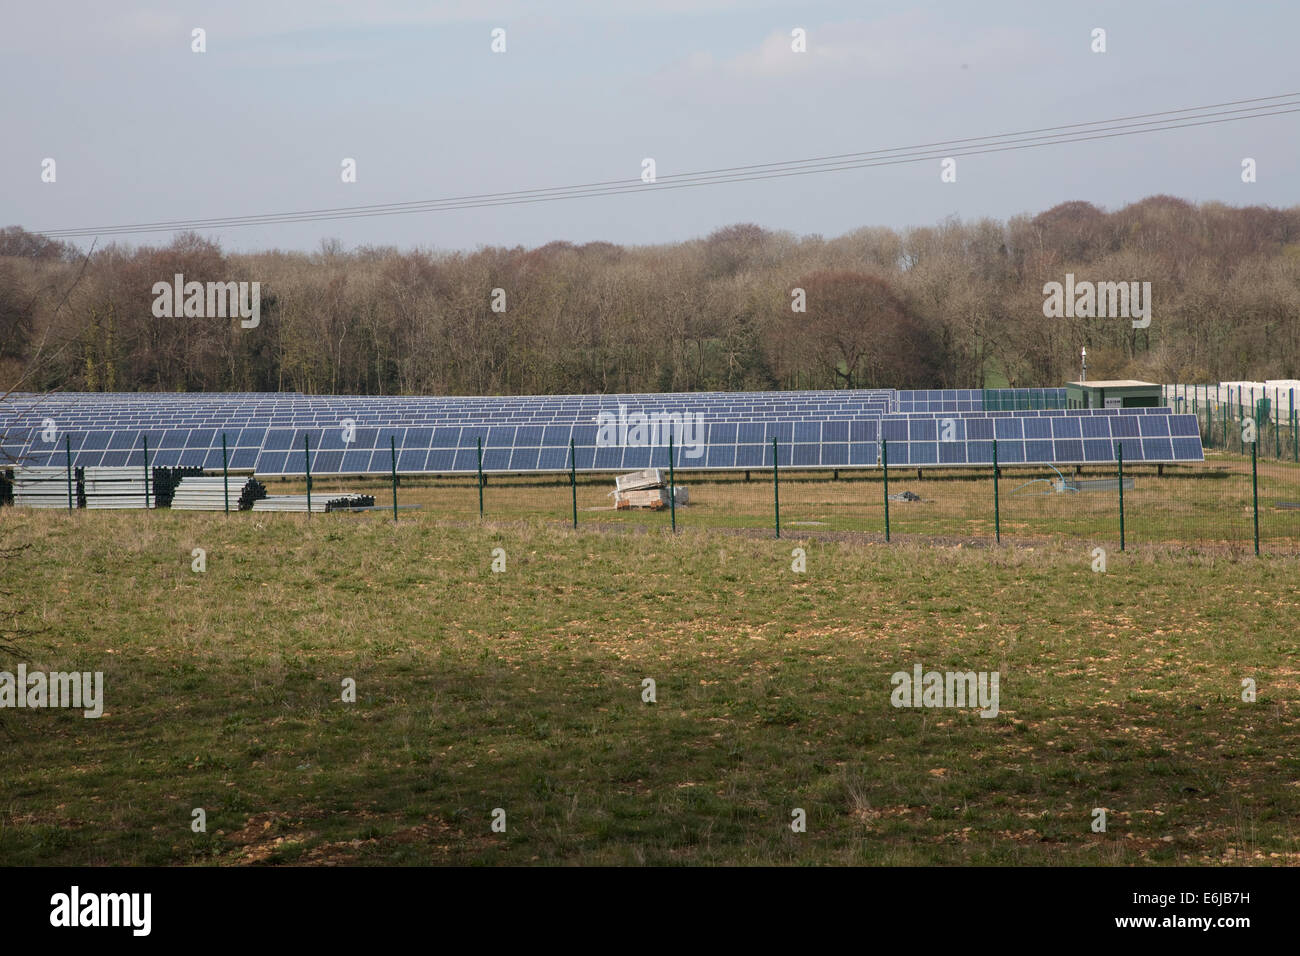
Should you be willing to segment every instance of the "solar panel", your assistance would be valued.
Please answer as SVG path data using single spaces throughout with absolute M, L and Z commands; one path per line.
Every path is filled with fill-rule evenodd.
M 270 475 L 302 475 L 309 464 L 315 474 L 388 474 L 395 446 L 399 472 L 476 472 L 481 440 L 483 470 L 491 472 L 566 471 L 572 440 L 577 470 L 612 470 L 667 465 L 667 434 L 674 435 L 674 466 L 685 470 L 771 467 L 771 439 L 777 439 L 782 463 L 809 468 L 874 467 L 880 462 L 880 439 L 888 441 L 890 463 L 923 466 L 991 465 L 993 437 L 997 437 L 999 461 L 1008 463 L 1077 464 L 1113 461 L 1119 440 L 1129 461 L 1202 461 L 1203 456 L 1196 417 L 1162 408 L 1068 410 L 1051 407 L 1061 390 L 1004 390 L 1008 405 L 1041 403 L 1040 408 L 962 408 L 986 397 L 980 390 L 741 393 L 483 398 L 238 395 L 96 395 L 18 396 L 0 403 L 0 439 L 5 453 L 39 465 L 63 466 L 71 449 L 74 466 L 143 466 L 146 440 L 152 464 L 221 468 L 223 437 L 230 468 Z M 55 422 L 53 441 L 44 425 Z

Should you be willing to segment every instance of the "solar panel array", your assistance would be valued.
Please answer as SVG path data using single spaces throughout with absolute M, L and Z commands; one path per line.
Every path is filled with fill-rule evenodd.
M 572 463 L 580 472 L 667 467 L 671 434 L 676 468 L 689 471 L 772 467 L 772 439 L 776 438 L 780 465 L 802 468 L 877 467 L 884 438 L 890 466 L 945 467 L 991 465 L 995 437 L 1000 464 L 1096 464 L 1115 461 L 1121 441 L 1126 461 L 1201 462 L 1203 454 L 1195 416 L 1174 414 L 1167 408 L 987 411 L 955 406 L 985 401 L 989 390 L 857 391 L 662 394 L 480 398 L 313 396 L 256 393 L 230 394 L 59 393 L 51 396 L 12 396 L 0 405 L 0 442 L 8 458 L 39 466 L 64 466 L 70 450 L 74 467 L 142 466 L 147 442 L 150 465 L 222 468 L 224 435 L 228 468 L 270 476 L 313 474 L 389 474 L 395 449 L 399 473 L 474 473 L 479 467 L 480 446 L 484 473 L 566 472 Z M 1053 403 L 1062 389 L 1010 390 L 997 401 Z
M 1008 388 L 999 389 L 902 390 L 898 392 L 894 410 L 903 412 L 924 411 L 1022 411 L 1066 408 L 1066 390 L 1062 388 Z

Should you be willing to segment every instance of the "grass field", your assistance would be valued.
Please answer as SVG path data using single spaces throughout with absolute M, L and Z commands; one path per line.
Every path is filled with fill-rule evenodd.
M 1147 548 L 1109 553 L 1106 573 L 1092 571 L 1091 540 L 993 547 L 805 539 L 706 527 L 706 504 L 686 509 L 677 537 L 663 532 L 668 517 L 597 513 L 606 530 L 565 528 L 568 487 L 547 490 L 561 505 L 551 520 L 478 522 L 475 488 L 454 508 L 440 487 L 395 526 L 389 516 L 103 512 L 0 512 L 1 583 L 3 669 L 103 671 L 106 705 L 97 721 L 68 710 L 1 710 L 0 864 L 374 863 L 497 864 L 1294 864 L 1300 861 L 1300 761 L 1295 752 L 1300 636 L 1300 559 Z M 1001 713 L 891 707 L 891 673 L 924 669 L 999 672 Z M 816 521 L 818 497 L 850 492 L 856 482 L 822 483 L 790 498 Z M 913 519 L 917 530 L 959 531 L 959 524 Z M 1092 832 L 1094 807 L 1107 809 L 1107 832 Z M 206 549 L 206 572 L 191 571 L 192 548 Z M 806 549 L 806 572 L 791 571 L 793 548 Z M 343 679 L 356 680 L 356 703 L 340 700 Z M 806 811 L 807 832 L 791 832 L 793 809 Z M 206 811 L 207 832 L 192 832 L 193 809 Z M 1242 701 L 1242 679 L 1256 681 L 1258 700 Z M 656 703 L 643 703 L 643 679 L 656 681 Z M 491 830 L 494 809 L 506 811 L 506 832 Z M 495 548 L 504 549 L 505 571 L 491 571 Z M 603 490 L 591 487 L 587 507 L 602 506 Z M 425 491 L 404 487 L 402 501 L 418 501 Z
M 890 503 L 891 536 L 993 540 L 999 518 L 1003 538 L 1119 547 L 1119 502 L 1116 490 L 1057 494 L 1049 483 L 1061 474 L 1045 468 L 1004 468 L 998 491 L 998 512 L 995 516 L 993 478 L 989 469 L 933 470 L 891 469 L 889 493 L 913 492 L 921 501 Z M 1252 487 L 1249 458 L 1213 453 L 1204 465 L 1169 467 L 1161 476 L 1155 466 L 1141 465 L 1125 469 L 1135 486 L 1125 493 L 1126 542 L 1253 551 Z M 884 486 L 879 470 L 844 471 L 833 481 L 829 474 L 782 470 L 779 483 L 781 519 L 786 533 L 847 532 L 884 536 Z M 678 481 L 688 489 L 691 503 L 676 513 L 678 528 L 742 528 L 771 533 L 774 529 L 775 499 L 771 472 L 753 471 L 746 481 L 744 473 L 680 474 Z M 485 517 L 498 521 L 571 520 L 573 503 L 568 477 L 488 477 L 483 496 Z M 1261 550 L 1300 555 L 1300 463 L 1260 461 L 1258 470 Z M 478 520 L 479 497 L 475 478 L 403 478 L 397 499 L 434 515 Z M 577 482 L 578 522 L 669 528 L 668 512 L 614 511 L 609 476 L 580 477 Z M 382 480 L 319 479 L 314 491 L 366 491 L 382 506 L 392 503 L 391 484 Z M 301 480 L 268 482 L 269 494 L 303 493 L 306 487 Z M 1116 471 L 1097 467 L 1068 479 L 1113 479 Z

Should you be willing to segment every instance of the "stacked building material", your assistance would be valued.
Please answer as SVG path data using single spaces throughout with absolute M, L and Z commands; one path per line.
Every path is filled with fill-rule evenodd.
M 152 473 L 150 493 L 155 502 L 154 507 L 170 507 L 175 488 L 184 477 L 200 476 L 203 474 L 203 468 L 195 466 L 175 466 L 173 467 L 153 467 Z
M 21 467 L 15 468 L 14 489 L 14 505 L 21 507 L 44 508 L 69 508 L 68 474 L 66 468 L 54 467 Z M 72 484 L 73 506 L 78 506 L 79 492 L 79 483 L 75 476 Z
M 670 503 L 667 475 L 662 469 L 652 468 L 617 476 L 615 482 L 615 509 L 646 508 L 658 510 L 668 507 Z M 677 504 L 685 504 L 688 499 L 687 490 L 679 485 L 672 490 Z
M 622 492 L 615 492 L 615 505 L 617 509 L 646 508 L 657 510 L 667 507 L 669 503 L 668 490 L 664 488 L 655 488 L 651 489 L 638 489 Z
M 617 476 L 615 480 L 615 487 L 616 493 L 661 488 L 666 486 L 666 473 L 660 468 L 650 468 Z
M 355 494 L 321 494 L 313 493 L 310 500 L 310 512 L 319 513 L 354 508 L 375 506 L 374 496 Z M 252 511 L 308 512 L 308 495 L 302 495 L 281 495 L 261 497 L 253 502 Z
M 82 468 L 83 477 L 82 484 L 85 508 L 90 509 L 122 509 L 153 508 L 157 507 L 151 482 L 147 485 L 144 470 L 140 467 L 129 466 L 117 467 L 100 467 Z
M 195 510 L 222 511 L 226 508 L 227 496 L 226 480 L 221 477 L 202 477 L 186 476 L 180 480 L 173 493 L 170 507 L 176 510 Z M 265 487 L 251 476 L 230 476 L 228 490 L 229 507 L 233 510 L 248 510 L 253 508 L 255 502 L 266 497 Z

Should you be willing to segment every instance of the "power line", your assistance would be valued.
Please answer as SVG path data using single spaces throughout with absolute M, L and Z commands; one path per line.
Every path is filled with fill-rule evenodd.
M 1171 110 L 998 134 L 786 161 L 754 164 L 663 176 L 648 184 L 639 179 L 601 181 L 575 185 L 467 195 L 442 199 L 342 207 L 256 215 L 149 222 L 111 226 L 39 231 L 50 238 L 138 234 L 350 219 L 514 205 L 763 180 L 930 161 L 934 159 L 1013 151 L 1283 115 L 1300 111 L 1300 92 Z

